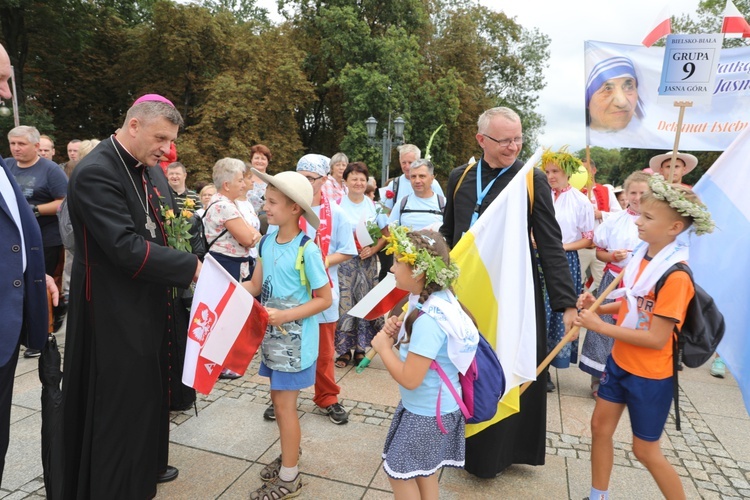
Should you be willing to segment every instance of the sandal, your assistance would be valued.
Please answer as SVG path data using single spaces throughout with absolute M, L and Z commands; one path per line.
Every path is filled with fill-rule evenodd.
M 267 465 L 261 470 L 259 474 L 261 478 L 264 482 L 268 482 L 273 480 L 277 478 L 281 467 L 282 456 L 280 454 L 277 458 Z M 303 452 L 300 446 L 299 453 L 300 458 Z
M 338 357 L 335 361 L 334 365 L 338 368 L 344 368 L 348 365 L 352 358 L 351 354 L 350 352 L 346 352 Z
M 353 366 L 357 367 L 360 363 L 365 357 L 365 353 L 361 352 L 356 352 L 355 351 L 354 356 Z
M 265 483 L 259 488 L 250 494 L 250 500 L 281 500 L 296 497 L 301 493 L 302 484 L 300 474 L 298 474 L 291 482 L 283 481 L 277 477 Z

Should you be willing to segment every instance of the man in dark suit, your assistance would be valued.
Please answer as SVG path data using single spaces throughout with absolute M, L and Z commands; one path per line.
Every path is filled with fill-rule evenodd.
M 0 295 L 0 318 L 4 318 L 0 325 L 0 484 L 9 442 L 10 415 L 14 376 L 21 344 L 33 349 L 42 349 L 48 330 L 47 288 L 53 295 L 53 304 L 57 304 L 57 290 L 51 277 L 45 275 L 44 255 L 40 228 L 30 207 L 4 161 L 0 158 Z M 11 94 L 7 83 L 11 73 L 9 57 L 4 48 L 0 45 L 0 99 L 11 99 Z

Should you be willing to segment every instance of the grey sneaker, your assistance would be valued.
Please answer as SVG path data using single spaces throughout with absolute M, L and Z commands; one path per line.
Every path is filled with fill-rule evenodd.
M 341 404 L 337 402 L 325 408 L 330 420 L 335 424 L 339 425 L 344 424 L 348 422 L 348 413 Z
M 301 475 L 298 473 L 294 480 L 288 482 L 281 480 L 278 476 L 271 480 L 265 483 L 255 491 L 250 494 L 250 500 L 281 500 L 295 497 L 300 494 L 302 486 L 301 479 Z
M 268 406 L 268 408 L 264 411 L 263 416 L 264 420 L 272 421 L 276 421 L 275 410 L 273 404 L 272 404 Z

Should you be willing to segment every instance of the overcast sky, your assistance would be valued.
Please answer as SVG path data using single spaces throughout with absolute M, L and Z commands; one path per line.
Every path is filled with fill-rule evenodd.
M 561 1 L 545 0 L 481 0 L 482 4 L 492 9 L 504 11 L 524 27 L 535 27 L 550 37 L 550 58 L 546 76 L 547 87 L 541 92 L 537 110 L 545 117 L 547 123 L 539 139 L 540 145 L 557 148 L 567 144 L 574 151 L 585 147 L 584 107 L 583 102 L 584 72 L 583 46 L 585 40 L 593 40 L 636 45 L 641 42 L 665 6 L 669 5 L 673 15 L 695 12 L 699 0 L 565 0 Z M 258 4 L 268 9 L 274 19 L 276 12 L 276 0 L 259 0 Z M 581 92 L 570 92 L 569 88 L 580 88 Z

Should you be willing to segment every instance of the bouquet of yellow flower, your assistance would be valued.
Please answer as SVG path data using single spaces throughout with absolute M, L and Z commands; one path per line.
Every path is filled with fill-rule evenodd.
M 162 202 L 161 212 L 169 246 L 175 249 L 188 252 L 192 252 L 192 247 L 190 243 L 191 236 L 190 231 L 193 225 L 191 221 L 195 207 L 195 202 L 189 198 L 185 200 L 182 212 L 176 213 Z

